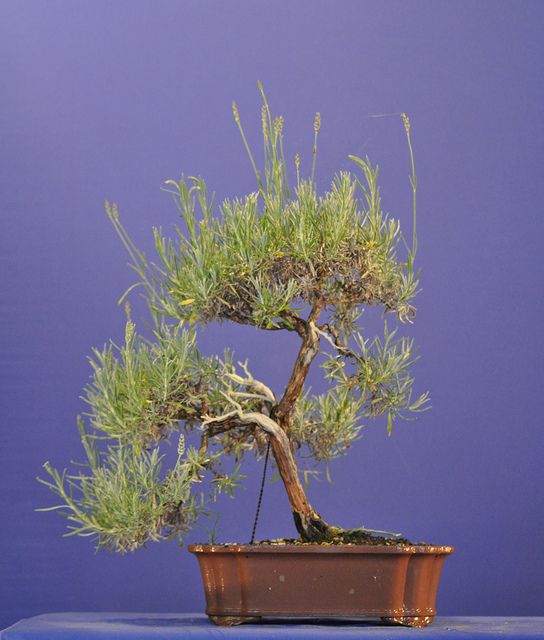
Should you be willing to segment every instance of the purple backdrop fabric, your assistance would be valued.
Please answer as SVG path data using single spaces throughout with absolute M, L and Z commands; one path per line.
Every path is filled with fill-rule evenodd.
M 410 224 L 408 159 L 399 115 L 400 110 L 411 115 L 419 181 L 420 265 L 424 274 L 413 333 L 423 355 L 416 368 L 418 388 L 431 390 L 433 409 L 414 422 L 399 424 L 389 439 L 383 424 L 369 424 L 350 457 L 331 466 L 335 483 L 314 485 L 310 491 L 315 506 L 332 522 L 400 531 L 413 538 L 454 545 L 458 551 L 446 564 L 438 603 L 441 615 L 542 615 L 542 359 L 543 127 L 543 2 L 241 1 L 227 2 L 4 0 L 0 5 L 2 293 L 0 514 L 0 628 L 24 616 L 59 610 L 201 611 L 203 598 L 195 559 L 172 543 L 153 546 L 131 555 L 95 554 L 89 540 L 61 538 L 66 523 L 53 514 L 35 514 L 34 508 L 51 504 L 51 497 L 34 479 L 46 458 L 59 467 L 81 456 L 74 416 L 84 408 L 78 397 L 90 373 L 86 358 L 92 346 L 121 335 L 124 317 L 115 300 L 133 280 L 126 257 L 102 209 L 105 197 L 118 202 L 126 226 L 139 245 L 151 250 L 151 226 L 175 224 L 177 211 L 159 188 L 165 178 L 202 174 L 220 199 L 254 190 L 253 176 L 231 115 L 231 99 L 236 99 L 251 141 L 260 140 L 258 78 L 264 82 L 273 110 L 286 118 L 287 155 L 300 151 L 306 169 L 310 161 L 314 111 L 322 112 L 318 185 L 325 188 L 337 170 L 349 167 L 348 154 L 368 155 L 381 166 L 384 207 Z M 228 343 L 240 358 L 250 357 L 255 373 L 281 391 L 294 338 L 223 325 L 201 332 L 201 345 L 208 354 Z M 236 502 L 226 501 L 221 540 L 247 541 L 257 492 L 257 467 L 250 463 L 247 487 Z M 258 535 L 272 537 L 293 534 L 288 506 L 278 483 L 267 487 Z

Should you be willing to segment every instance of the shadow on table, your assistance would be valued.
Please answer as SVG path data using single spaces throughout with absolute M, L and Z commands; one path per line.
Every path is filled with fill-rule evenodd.
M 386 622 L 379 619 L 335 618 L 283 618 L 276 617 L 272 618 L 263 618 L 260 622 L 254 623 L 247 623 L 239 626 L 245 628 L 250 627 L 288 625 L 289 626 L 301 626 L 301 625 L 341 627 L 348 626 L 358 626 L 362 628 L 369 627 L 378 627 L 399 626 L 392 623 Z M 188 616 L 186 617 L 170 617 L 113 618 L 103 621 L 103 623 L 110 624 L 120 624 L 145 627 L 165 627 L 192 626 L 196 627 L 213 625 L 206 616 Z

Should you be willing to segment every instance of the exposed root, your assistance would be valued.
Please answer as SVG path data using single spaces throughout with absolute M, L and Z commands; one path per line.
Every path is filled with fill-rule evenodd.
M 309 516 L 297 512 L 293 512 L 293 516 L 296 528 L 301 537 L 302 541 L 320 543 L 329 542 L 336 534 L 336 528 L 329 525 L 320 518 L 319 514 L 313 513 Z
M 398 536 L 386 536 L 374 535 L 379 532 L 368 530 L 364 528 L 346 529 L 329 525 L 315 512 L 310 516 L 294 512 L 293 515 L 297 530 L 300 535 L 300 539 L 295 539 L 276 541 L 279 543 L 302 544 L 340 544 L 383 545 L 387 546 L 396 545 L 412 545 L 413 543 L 408 539 Z
M 362 528 L 358 529 L 340 529 L 338 534 L 334 538 L 333 544 L 356 544 L 379 545 L 400 545 L 398 544 L 410 545 L 414 544 L 409 540 L 399 536 L 392 537 L 378 536 Z

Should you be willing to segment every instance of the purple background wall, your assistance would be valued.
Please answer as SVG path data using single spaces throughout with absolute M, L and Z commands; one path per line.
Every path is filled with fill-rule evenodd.
M 405 110 L 412 117 L 420 188 L 420 255 L 424 286 L 413 331 L 423 356 L 417 367 L 418 386 L 431 389 L 433 409 L 417 421 L 399 425 L 389 440 L 382 424 L 369 425 L 350 457 L 332 467 L 335 485 L 317 484 L 310 491 L 316 505 L 329 521 L 402 531 L 409 536 L 457 546 L 457 553 L 446 565 L 439 601 L 441 614 L 542 614 L 542 355 L 543 114 L 543 2 L 300 2 L 4 1 L 0 4 L 2 288 L 2 406 L 0 482 L 0 628 L 23 616 L 58 610 L 191 611 L 204 607 L 195 559 L 171 542 L 130 555 L 95 554 L 88 540 L 62 538 L 64 520 L 32 511 L 52 499 L 34 480 L 45 458 L 60 466 L 81 455 L 74 420 L 82 405 L 78 397 L 90 371 L 85 359 L 92 346 L 121 335 L 124 317 L 115 300 L 133 280 L 122 249 L 102 211 L 105 197 L 118 201 L 126 227 L 141 246 L 149 248 L 152 224 L 173 225 L 177 213 L 159 185 L 182 172 L 203 175 L 220 198 L 253 190 L 253 177 L 232 119 L 230 101 L 236 99 L 251 139 L 260 140 L 257 78 L 263 81 L 274 110 L 285 115 L 289 156 L 298 150 L 309 165 L 314 111 L 321 110 L 323 121 L 317 182 L 324 189 L 336 170 L 348 167 L 347 153 L 366 154 L 381 165 L 384 206 L 409 225 L 408 162 L 400 117 L 371 117 Z M 201 335 L 207 353 L 229 343 L 241 358 L 250 357 L 255 371 L 281 391 L 292 338 L 225 326 L 212 327 Z M 256 469 L 250 464 L 251 478 L 239 501 L 227 503 L 221 539 L 247 541 L 256 494 Z M 260 536 L 290 535 L 293 531 L 286 502 L 277 483 L 266 491 Z

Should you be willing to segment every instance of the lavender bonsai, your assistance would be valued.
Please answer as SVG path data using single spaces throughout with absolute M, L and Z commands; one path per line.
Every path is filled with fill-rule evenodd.
M 358 173 L 340 172 L 328 192 L 318 196 L 314 179 L 320 115 L 315 118 L 311 177 L 301 178 L 299 155 L 295 157 L 296 186 L 289 187 L 283 148 L 283 117 L 273 117 L 261 85 L 264 168 L 260 171 L 247 142 L 236 105 L 232 109 L 256 177 L 257 190 L 243 198 L 226 200 L 215 213 L 203 179 L 166 180 L 165 187 L 177 204 L 184 226 L 174 239 L 164 237 L 160 229 L 154 230 L 157 261 L 152 262 L 134 245 L 121 222 L 115 205 L 106 204 L 107 213 L 127 251 L 138 280 L 125 295 L 138 285 L 144 293 L 152 316 L 152 332 L 146 337 L 138 334 L 128 311 L 124 344 L 95 349 L 91 358 L 92 377 L 83 395 L 90 409 L 77 422 L 86 456 L 86 464 L 72 473 L 60 472 L 46 462 L 47 479 L 41 479 L 61 500 L 54 507 L 68 518 L 70 535 L 93 536 L 99 545 L 121 551 L 132 550 L 152 540 L 184 536 L 220 492 L 232 492 L 241 480 L 240 466 L 224 467 L 224 458 L 232 455 L 239 464 L 250 451 L 260 458 L 269 447 L 292 509 L 295 526 L 303 542 L 362 542 L 373 539 L 367 529 L 344 529 L 327 523 L 308 499 L 296 457 L 302 451 L 319 463 L 343 456 L 360 433 L 362 420 L 384 416 L 389 433 L 396 418 L 426 409 L 427 394 L 412 398 L 413 341 L 384 326 L 383 337 L 362 336 L 356 323 L 366 305 L 377 305 L 402 323 L 414 321 L 418 276 L 413 266 L 416 253 L 416 180 L 408 117 L 402 115 L 410 155 L 413 202 L 413 230 L 410 244 L 403 238 L 398 222 L 382 212 L 377 168 L 366 159 L 350 156 Z M 291 331 L 300 337 L 298 352 L 285 364 L 287 383 L 281 396 L 251 374 L 247 360 L 236 364 L 231 352 L 206 358 L 198 351 L 195 327 L 213 322 L 230 321 L 268 331 Z M 304 386 L 310 368 L 320 350 L 323 354 L 322 369 L 330 385 L 328 392 L 313 396 Z M 176 462 L 165 469 L 164 441 L 178 442 Z

